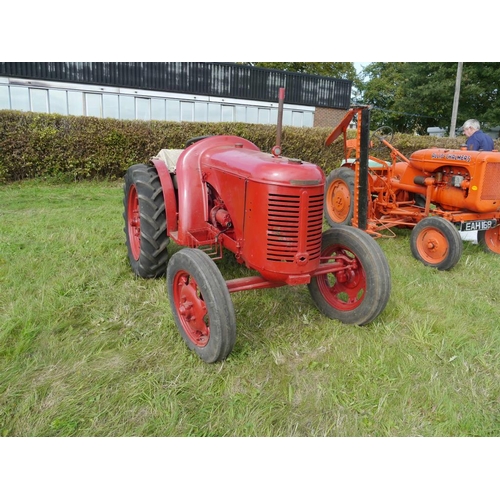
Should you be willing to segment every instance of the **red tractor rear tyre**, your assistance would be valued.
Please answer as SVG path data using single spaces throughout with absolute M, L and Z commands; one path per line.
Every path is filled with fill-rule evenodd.
M 386 258 L 380 246 L 366 233 L 359 229 L 340 225 L 323 232 L 321 258 L 322 262 L 338 262 L 343 264 L 342 269 L 337 272 L 314 276 L 308 286 L 311 295 L 319 310 L 328 317 L 339 320 L 347 324 L 363 325 L 369 323 L 381 313 L 389 300 L 391 289 L 391 280 L 390 269 Z
M 410 243 L 411 251 L 414 257 L 422 262 L 427 266 L 434 267 L 440 270 L 449 270 L 457 264 L 461 257 L 463 249 L 463 244 L 460 234 L 453 224 L 447 220 L 440 217 L 426 217 L 417 223 L 411 232 Z
M 500 254 L 500 226 L 495 227 L 484 231 L 478 231 L 477 239 L 479 244 L 483 250 L 487 252 L 492 253 Z
M 167 289 L 174 318 L 182 337 L 190 349 L 197 353 L 202 360 L 208 363 L 212 363 L 224 360 L 230 353 L 234 346 L 236 338 L 236 324 L 234 308 L 227 285 L 218 268 L 211 258 L 201 250 L 193 248 L 183 248 L 171 257 L 167 270 Z
M 124 211 L 123 215 L 125 222 L 124 230 L 130 265 L 136 275 L 145 278 L 154 278 L 165 274 L 168 258 L 168 251 L 167 246 L 169 242 L 166 229 L 166 218 L 164 198 L 158 174 L 155 167 L 142 164 L 131 166 L 127 171 L 124 180 Z
M 324 214 L 329 225 L 333 227 L 339 224 L 344 225 L 351 225 L 354 209 L 354 188 L 355 172 L 351 169 L 347 167 L 341 167 L 332 171 L 327 177 L 325 189 Z

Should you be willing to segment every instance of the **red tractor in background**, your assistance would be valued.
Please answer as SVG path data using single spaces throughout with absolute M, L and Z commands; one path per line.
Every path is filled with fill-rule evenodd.
M 391 283 L 388 263 L 380 247 L 369 235 L 357 228 L 339 226 L 323 232 L 323 216 L 325 175 L 317 165 L 282 156 L 280 143 L 284 90 L 280 88 L 277 143 L 271 154 L 263 152 L 252 142 L 237 136 L 204 136 L 190 139 L 183 150 L 163 150 L 147 164 L 134 165 L 126 171 L 124 190 L 124 211 L 126 242 L 130 264 L 136 276 L 152 278 L 166 274 L 168 295 L 175 322 L 186 344 L 208 363 L 224 360 L 233 348 L 236 336 L 236 319 L 230 292 L 285 286 L 307 285 L 313 300 L 323 314 L 346 323 L 362 325 L 372 321 L 384 310 L 390 295 Z M 238 263 L 254 271 L 255 275 L 225 281 L 214 261 L 222 257 L 224 248 L 233 253 Z M 169 257 L 169 239 L 183 247 Z
M 369 137 L 369 107 L 360 105 L 349 110 L 340 123 L 326 139 L 325 145 L 330 145 L 343 133 L 344 149 L 344 159 L 340 167 L 335 169 L 328 175 L 325 190 L 325 216 L 330 226 L 349 225 L 360 228 L 375 237 L 396 235 L 390 228 L 407 228 L 411 230 L 410 247 L 414 257 L 429 266 L 442 270 L 449 270 L 459 262 L 463 249 L 463 242 L 459 231 L 478 231 L 478 243 L 487 251 L 500 254 L 500 152 L 475 151 L 435 148 L 416 151 L 408 159 L 391 145 L 393 131 L 388 127 L 380 127 Z M 369 155 L 368 150 L 375 144 L 379 147 L 388 148 L 391 160 L 387 161 Z M 356 139 L 347 139 L 347 130 L 353 118 L 357 119 Z

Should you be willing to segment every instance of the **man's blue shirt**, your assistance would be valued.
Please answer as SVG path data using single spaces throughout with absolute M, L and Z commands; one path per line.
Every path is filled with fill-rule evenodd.
M 468 150 L 474 150 L 493 151 L 494 147 L 493 139 L 482 131 L 478 130 L 472 135 L 467 139 L 466 144 Z

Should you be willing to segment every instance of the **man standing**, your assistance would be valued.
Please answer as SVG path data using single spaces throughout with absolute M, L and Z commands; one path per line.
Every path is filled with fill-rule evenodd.
M 482 131 L 480 129 L 480 124 L 478 120 L 473 119 L 469 119 L 464 123 L 463 128 L 463 133 L 467 136 L 466 145 L 468 150 L 473 150 L 477 151 L 481 150 L 486 151 L 492 151 L 494 147 L 493 139 Z

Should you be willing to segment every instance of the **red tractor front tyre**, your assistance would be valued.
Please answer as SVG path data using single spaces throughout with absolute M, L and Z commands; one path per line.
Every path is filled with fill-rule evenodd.
M 334 272 L 313 277 L 309 285 L 310 293 L 319 310 L 328 317 L 339 320 L 347 324 L 363 325 L 369 323 L 381 313 L 389 300 L 391 289 L 391 280 L 390 269 L 386 258 L 380 246 L 366 233 L 359 229 L 348 226 L 339 225 L 324 232 L 322 238 L 321 263 L 337 263 L 341 265 L 338 272 Z
M 232 351 L 236 338 L 236 322 L 234 308 L 227 285 L 219 269 L 209 256 L 201 250 L 193 248 L 183 248 L 172 256 L 167 268 L 167 289 L 173 315 L 177 326 L 188 347 L 195 352 L 205 362 L 212 363 L 224 360 Z

